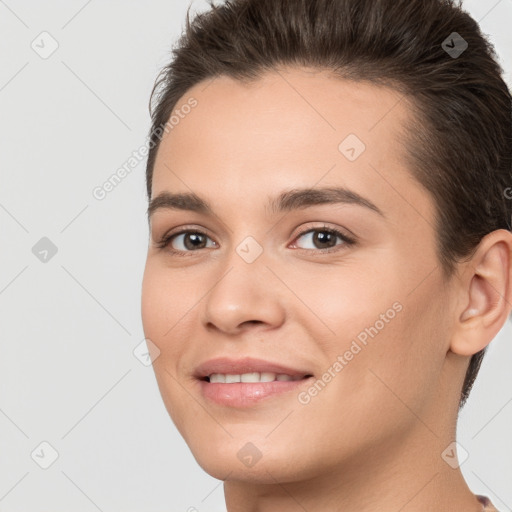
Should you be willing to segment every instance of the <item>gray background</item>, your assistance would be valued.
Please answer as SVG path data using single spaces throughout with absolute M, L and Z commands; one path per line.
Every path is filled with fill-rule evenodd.
M 170 48 L 182 30 L 188 1 L 52 1 L 48 2 L 0 0 L 0 240 L 0 320 L 2 329 L 0 359 L 0 511 L 188 511 L 225 511 L 222 483 L 201 471 L 165 411 L 151 367 L 144 366 L 132 353 L 144 338 L 140 315 L 140 293 L 148 236 L 143 160 L 101 201 L 93 197 L 94 188 L 100 186 L 144 144 L 149 126 L 148 99 L 156 74 L 168 60 Z M 511 326 L 508 322 L 491 345 L 471 397 L 459 420 L 458 441 L 470 455 L 461 468 L 472 491 L 489 495 L 501 511 L 512 510 L 512 371 Z M 512 0 L 472 0 L 464 4 L 496 45 L 509 85 L 512 81 Z M 31 250 L 45 236 L 59 251 L 43 263 Z M 51 449 L 39 444 L 46 440 L 58 453 L 58 459 L 46 470 L 39 465 L 51 462 Z M 47 59 L 39 54 L 50 50 L 54 40 L 59 46 Z M 203 10 L 207 3 L 195 1 L 192 10 Z

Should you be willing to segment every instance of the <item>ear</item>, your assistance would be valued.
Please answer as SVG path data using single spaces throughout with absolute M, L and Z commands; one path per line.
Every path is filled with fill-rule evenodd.
M 464 270 L 457 286 L 459 286 L 460 306 L 456 310 L 457 317 L 450 345 L 450 350 L 459 355 L 470 356 L 478 352 L 487 346 L 501 329 L 508 317 L 512 308 L 512 233 L 503 229 L 498 229 L 488 234 L 481 241 L 471 259 L 464 263 Z

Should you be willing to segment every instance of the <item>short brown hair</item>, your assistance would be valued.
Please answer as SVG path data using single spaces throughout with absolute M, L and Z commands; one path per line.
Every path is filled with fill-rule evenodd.
M 483 236 L 499 228 L 511 230 L 511 203 L 504 192 L 512 183 L 512 101 L 492 44 L 484 37 L 476 21 L 452 0 L 227 0 L 219 7 L 209 0 L 211 9 L 196 15 L 192 22 L 187 11 L 186 29 L 173 51 L 172 61 L 162 70 L 155 83 L 150 100 L 152 122 L 146 174 L 147 194 L 151 198 L 152 174 L 162 132 L 180 98 L 192 87 L 201 81 L 223 75 L 244 81 L 257 80 L 263 73 L 284 65 L 313 67 L 330 70 L 340 78 L 386 85 L 401 93 L 413 110 L 415 123 L 407 127 L 406 154 L 412 175 L 433 197 L 436 208 L 437 253 L 442 270 L 447 278 L 453 275 L 457 263 L 471 257 Z M 466 402 L 485 353 L 484 349 L 472 356 L 464 381 L 459 408 Z M 466 49 L 462 54 L 450 53 L 458 37 Z

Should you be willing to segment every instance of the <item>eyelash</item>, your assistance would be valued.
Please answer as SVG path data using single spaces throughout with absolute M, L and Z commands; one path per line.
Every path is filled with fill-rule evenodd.
M 306 249 L 298 248 L 299 251 L 327 253 L 335 252 L 339 251 L 341 247 L 348 247 L 352 246 L 356 243 L 355 239 L 346 235 L 338 230 L 325 226 L 307 229 L 298 234 L 294 240 L 296 240 L 309 233 L 314 232 L 326 232 L 340 238 L 343 242 L 343 244 L 338 244 L 331 248 L 317 249 Z M 164 236 L 156 243 L 157 248 L 162 249 L 168 247 L 174 237 L 184 234 L 198 234 L 210 238 L 207 234 L 200 230 L 196 229 L 184 229 L 184 230 Z M 186 257 L 192 255 L 200 250 L 184 251 L 169 248 L 168 252 L 174 255 Z

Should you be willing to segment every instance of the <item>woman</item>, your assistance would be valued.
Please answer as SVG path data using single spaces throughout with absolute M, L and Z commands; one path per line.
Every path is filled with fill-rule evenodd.
M 231 0 L 187 21 L 187 30 L 157 83 L 147 170 L 150 240 L 142 290 L 142 316 L 145 334 L 155 354 L 154 369 L 166 409 L 203 470 L 223 481 L 227 511 L 454 511 L 475 512 L 496 510 L 486 497 L 472 494 L 459 468 L 469 454 L 455 440 L 457 416 L 469 394 L 486 348 L 505 323 L 511 308 L 511 206 L 505 192 L 511 181 L 512 150 L 511 97 L 491 48 L 473 19 L 450 0 Z

